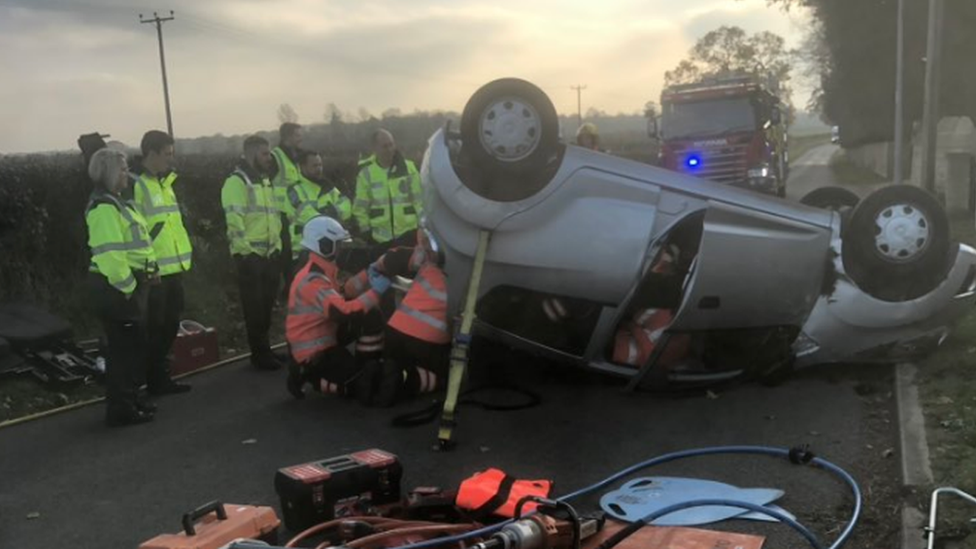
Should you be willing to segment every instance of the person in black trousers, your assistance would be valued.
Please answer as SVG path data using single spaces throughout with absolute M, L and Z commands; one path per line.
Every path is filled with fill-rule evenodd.
M 91 261 L 87 285 L 93 308 L 103 325 L 107 341 L 106 372 L 106 424 L 113 427 L 147 422 L 153 420 L 155 407 L 140 398 L 139 389 L 146 377 L 146 354 L 145 312 L 149 284 L 158 283 L 158 268 L 145 220 L 133 206 L 122 199 L 121 194 L 128 181 L 128 171 L 124 155 L 120 152 L 102 148 L 91 157 L 88 172 L 95 185 L 86 213 Z

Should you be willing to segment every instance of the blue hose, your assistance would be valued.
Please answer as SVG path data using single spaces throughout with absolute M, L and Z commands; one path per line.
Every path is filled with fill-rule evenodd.
M 791 451 L 787 449 L 758 446 L 726 446 L 686 450 L 667 454 L 638 463 L 616 473 L 599 482 L 558 498 L 557 501 L 566 501 L 590 494 L 645 469 L 684 459 L 714 455 L 764 455 L 792 460 Z M 703 500 L 681 503 L 658 511 L 641 521 L 650 522 L 669 513 L 683 509 L 705 505 L 720 505 L 744 508 L 775 517 L 796 530 L 807 539 L 814 548 L 819 549 L 823 547 L 809 530 L 794 520 L 770 509 L 745 502 L 718 500 Z M 832 473 L 841 478 L 850 488 L 854 496 L 855 503 L 851 518 L 846 527 L 828 549 L 839 549 L 845 545 L 857 524 L 862 510 L 862 494 L 856 482 L 851 475 L 837 465 L 815 456 L 808 464 Z M 397 547 L 392 549 L 422 549 L 455 543 L 476 537 L 484 537 L 500 530 L 506 525 L 512 523 L 513 518 L 503 522 L 461 534 L 439 538 L 413 544 Z

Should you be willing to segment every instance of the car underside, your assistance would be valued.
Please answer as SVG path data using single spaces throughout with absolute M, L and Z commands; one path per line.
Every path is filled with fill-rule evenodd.
M 478 277 L 476 334 L 557 360 L 631 377 L 634 384 L 706 383 L 742 376 L 767 376 L 818 363 L 900 361 L 933 350 L 954 320 L 975 302 L 976 250 L 950 242 L 944 210 L 925 190 L 904 186 L 884 188 L 857 204 L 799 204 L 664 170 L 559 142 L 554 109 L 545 94 L 527 82 L 505 78 L 482 87 L 467 103 L 459 131 L 443 128 L 431 138 L 422 168 L 428 225 L 445 252 L 451 309 L 460 311 L 474 270 L 479 239 L 486 235 L 489 245 Z

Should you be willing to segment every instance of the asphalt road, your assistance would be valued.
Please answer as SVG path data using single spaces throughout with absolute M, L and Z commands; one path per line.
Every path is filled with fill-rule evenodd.
M 465 408 L 461 415 L 457 449 L 451 453 L 434 452 L 435 432 L 432 425 L 406 430 L 389 427 L 390 410 L 363 409 L 356 402 L 317 396 L 296 402 L 285 393 L 283 373 L 255 372 L 243 362 L 194 377 L 192 393 L 163 399 L 155 423 L 121 430 L 104 429 L 100 405 L 1 430 L 0 437 L 0 548 L 129 548 L 162 532 L 176 532 L 183 512 L 210 500 L 277 505 L 272 476 L 281 467 L 376 446 L 398 454 L 405 467 L 404 487 L 433 484 L 452 487 L 477 470 L 493 466 L 523 478 L 554 478 L 557 494 L 594 482 L 625 466 L 671 451 L 718 445 L 758 444 L 786 447 L 807 443 L 820 455 L 848 469 L 865 487 L 869 516 L 849 547 L 876 549 L 897 534 L 898 525 L 885 510 L 899 482 L 897 463 L 885 450 L 897 447 L 897 429 L 891 396 L 892 376 L 888 368 L 839 368 L 808 372 L 776 388 L 748 384 L 678 399 L 623 393 L 620 382 L 538 363 L 525 357 L 491 365 L 497 373 L 543 393 L 543 404 L 533 409 L 504 413 Z M 667 466 L 653 472 L 716 479 L 747 487 L 777 487 L 787 491 L 781 503 L 827 540 L 836 534 L 851 508 L 842 486 L 820 472 L 764 458 L 707 458 Z M 792 190 L 821 181 L 829 149 L 821 147 L 796 163 Z M 803 543 L 782 525 L 725 525 L 721 528 L 767 534 L 769 548 L 802 547 Z
M 178 531 L 180 514 L 209 500 L 276 505 L 272 476 L 281 467 L 374 446 L 398 453 L 405 467 L 405 486 L 426 485 L 454 486 L 472 473 L 492 465 L 524 478 L 552 478 L 560 493 L 596 481 L 625 466 L 670 451 L 715 445 L 760 444 L 788 447 L 809 442 L 817 453 L 849 469 L 866 483 L 886 467 L 892 483 L 898 482 L 894 459 L 877 463 L 881 450 L 896 445 L 889 399 L 858 396 L 866 385 L 884 395 L 892 381 L 887 370 L 834 371 L 828 376 L 801 377 L 775 389 L 746 384 L 718 392 L 716 400 L 702 395 L 680 399 L 657 398 L 647 394 L 624 394 L 619 384 L 601 378 L 522 362 L 508 372 L 543 393 L 544 403 L 533 409 L 505 413 L 468 409 L 462 414 L 458 448 L 452 453 L 433 452 L 434 426 L 404 430 L 388 427 L 390 410 L 362 409 L 355 402 L 319 397 L 295 402 L 283 390 L 283 375 L 254 372 L 244 363 L 193 377 L 194 392 L 162 400 L 156 423 L 120 430 L 102 427 L 100 405 L 0 430 L 0 548 L 129 548 L 161 532 Z M 842 487 L 821 473 L 768 459 L 708 459 L 662 468 L 660 472 L 721 480 L 749 487 L 780 487 L 788 492 L 782 504 L 823 533 L 836 528 L 850 508 Z M 780 526 L 763 526 L 755 530 L 771 536 L 769 547 L 797 547 L 796 538 Z M 870 538 L 863 538 L 851 547 L 874 547 Z
M 791 162 L 790 177 L 787 183 L 787 197 L 797 201 L 812 190 L 824 186 L 835 184 L 834 177 L 829 165 L 830 159 L 839 149 L 837 145 L 825 144 L 812 149 L 795 161 Z

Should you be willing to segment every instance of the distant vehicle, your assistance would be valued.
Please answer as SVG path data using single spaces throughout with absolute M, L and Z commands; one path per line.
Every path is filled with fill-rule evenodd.
M 633 378 L 635 385 L 646 373 L 665 371 L 667 383 L 706 383 L 742 376 L 760 376 L 821 363 L 897 362 L 923 355 L 939 346 L 953 321 L 976 305 L 976 249 L 951 243 L 947 215 L 937 200 L 920 188 L 902 185 L 882 188 L 851 208 L 844 193 L 817 192 L 817 209 L 559 142 L 557 114 L 549 98 L 534 85 L 519 79 L 501 79 L 485 85 L 472 96 L 464 109 L 459 132 L 449 126 L 432 135 L 421 170 L 426 199 L 426 222 L 444 253 L 451 312 L 461 309 L 472 272 L 480 232 L 488 231 L 490 239 L 478 294 L 475 335 L 565 362 Z M 680 367 L 658 368 L 654 354 L 640 368 L 614 361 L 615 338 L 622 324 L 646 309 L 669 310 L 672 320 L 661 331 L 663 349 L 673 335 L 691 343 Z M 674 257 L 674 272 L 662 275 L 653 268 L 666 252 Z M 542 310 L 555 298 L 565 314 L 561 320 Z
M 661 101 L 662 116 L 660 131 L 660 166 L 675 171 L 769 194 L 785 196 L 789 169 L 787 124 L 783 114 L 776 83 L 747 75 L 719 78 L 709 78 L 697 83 L 669 87 L 662 92 Z
M 835 144 L 839 144 L 840 140 L 840 131 L 838 126 L 833 126 L 831 130 L 831 143 Z

